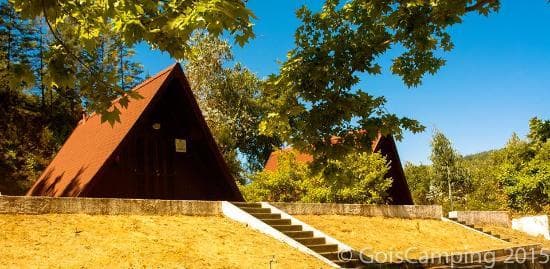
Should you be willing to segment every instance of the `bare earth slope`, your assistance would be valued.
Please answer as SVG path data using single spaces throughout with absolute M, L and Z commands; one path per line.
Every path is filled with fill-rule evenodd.
M 269 268 L 269 262 L 275 255 L 275 262 L 272 268 L 327 268 L 325 264 L 282 243 L 262 234 L 249 229 L 240 224 L 221 217 L 159 216 L 100 216 L 78 215 L 0 215 L 0 267 L 47 268 L 55 267 L 70 268 L 255 268 Z

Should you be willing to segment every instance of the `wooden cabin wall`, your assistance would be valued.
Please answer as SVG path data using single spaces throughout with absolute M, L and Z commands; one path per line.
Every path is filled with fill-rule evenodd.
M 392 137 L 382 137 L 380 143 L 381 143 L 379 147 L 381 154 L 386 157 L 387 160 L 391 162 L 390 164 L 390 168 L 387 174 L 387 177 L 391 177 L 393 180 L 392 184 L 389 189 L 388 193 L 391 198 L 391 204 L 400 205 L 413 205 L 414 203 L 412 197 L 404 172 L 400 159 L 397 152 L 397 148 L 395 142 Z
M 142 116 L 103 169 L 94 179 L 87 196 L 99 197 L 144 198 L 163 199 L 208 200 L 235 200 L 234 190 L 226 183 L 220 166 L 210 148 L 204 133 L 200 127 L 199 122 L 183 94 L 182 85 L 175 79 L 163 93 L 159 93 L 158 98 Z M 187 140 L 187 152 L 183 153 L 175 151 L 175 138 Z M 152 126 L 156 123 L 160 123 L 160 129 L 156 130 Z

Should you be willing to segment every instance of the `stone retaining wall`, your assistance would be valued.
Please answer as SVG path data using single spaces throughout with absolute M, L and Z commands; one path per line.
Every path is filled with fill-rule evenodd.
M 140 199 L 91 198 L 67 198 L 12 196 L 0 196 L 0 214 L 79 214 L 102 215 L 201 215 L 205 216 L 222 215 L 221 202 L 217 201 L 164 200 Z M 442 208 L 436 205 L 420 206 L 369 205 L 359 204 L 306 203 L 305 203 L 270 203 L 291 215 L 347 215 L 378 216 L 404 218 L 442 219 Z
M 136 199 L 89 198 L 67 198 L 37 197 L 13 196 L 0 196 L 0 214 L 74 214 L 107 215 L 200 215 L 204 216 L 221 215 L 221 202 L 217 201 L 199 201 Z
M 449 217 L 458 219 L 459 221 L 463 221 L 469 224 L 478 225 L 492 225 L 506 227 L 511 227 L 511 223 L 509 213 L 506 211 L 453 211 L 449 213 Z
M 415 219 L 441 219 L 443 215 L 441 206 L 437 205 L 376 205 L 354 204 L 315 203 L 269 203 L 291 215 L 348 215 L 369 216 L 373 217 L 376 216 L 402 218 Z

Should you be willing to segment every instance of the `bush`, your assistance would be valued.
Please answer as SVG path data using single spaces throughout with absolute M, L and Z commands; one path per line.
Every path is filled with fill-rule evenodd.
M 308 202 L 331 202 L 354 203 L 383 203 L 387 197 L 387 190 L 391 185 L 392 179 L 384 177 L 390 168 L 386 160 L 380 153 L 364 153 L 354 152 L 347 155 L 341 160 L 329 160 L 325 166 L 315 173 L 308 164 L 296 162 L 296 151 L 289 150 L 278 156 L 278 166 L 276 171 L 263 171 L 252 175 L 250 184 L 241 187 L 245 198 L 250 201 L 274 201 L 291 202 L 295 201 Z

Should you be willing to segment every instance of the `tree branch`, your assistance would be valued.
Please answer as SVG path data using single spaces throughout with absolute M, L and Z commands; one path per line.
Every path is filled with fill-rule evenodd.
M 469 12 L 474 11 L 485 5 L 490 4 L 491 4 L 497 1 L 498 0 L 478 0 L 476 3 L 470 6 L 468 6 L 465 8 L 466 12 Z
M 42 0 L 42 10 L 44 17 L 44 19 L 50 31 L 57 42 L 59 42 L 62 47 L 63 47 L 67 54 L 75 60 L 82 66 L 93 76 L 94 76 L 98 73 L 93 68 L 85 63 L 80 57 L 76 56 L 66 43 L 61 39 L 60 35 L 50 22 L 47 15 L 45 7 L 44 0 Z M 97 80 L 97 81 L 107 87 L 110 88 L 116 89 L 116 88 L 100 79 Z

